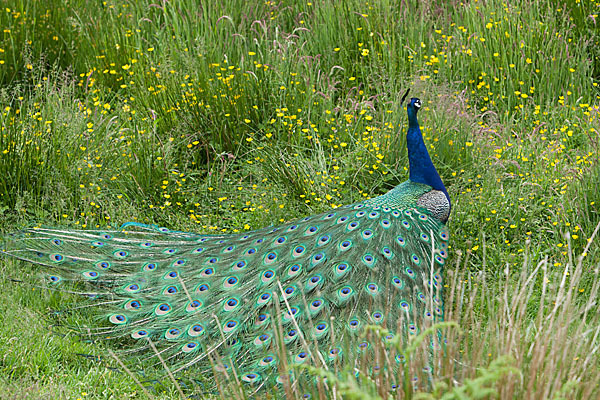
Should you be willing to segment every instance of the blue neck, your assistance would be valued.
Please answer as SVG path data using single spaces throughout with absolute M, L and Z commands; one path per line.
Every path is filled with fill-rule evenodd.
M 446 189 L 437 171 L 432 162 L 423 139 L 417 118 L 417 111 L 410 103 L 407 108 L 409 123 L 409 128 L 407 134 L 407 143 L 409 163 L 409 178 L 411 182 L 422 183 L 430 186 L 435 190 L 443 191 L 450 202 L 450 199 Z

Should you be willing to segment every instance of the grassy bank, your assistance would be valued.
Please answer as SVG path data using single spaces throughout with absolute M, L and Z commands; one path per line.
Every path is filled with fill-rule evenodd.
M 441 385 L 436 398 L 468 386 L 481 375 L 490 379 L 477 383 L 481 390 L 499 390 L 503 398 L 538 398 L 542 395 L 587 398 L 597 390 L 598 315 L 594 307 L 599 251 L 592 235 L 600 219 L 600 127 L 598 2 L 518 1 L 514 2 L 364 1 L 203 2 L 55 1 L 52 7 L 33 0 L 9 0 L 0 9 L 0 177 L 0 225 L 6 233 L 34 223 L 82 228 L 117 227 L 130 220 L 182 230 L 229 233 L 255 229 L 380 194 L 408 178 L 405 138 L 406 114 L 398 101 L 407 88 L 424 102 L 420 121 L 434 161 L 453 199 L 449 272 L 448 317 L 460 323 L 456 358 L 473 360 L 469 368 L 448 365 L 436 372 Z M 0 316 L 0 393 L 36 397 L 58 393 L 67 398 L 121 398 L 141 392 L 128 375 L 77 353 L 106 355 L 105 345 L 93 346 L 49 327 L 56 322 L 47 312 L 75 299 L 14 283 L 10 277 L 33 283 L 31 267 L 2 259 L 0 283 L 8 310 Z M 70 322 L 83 325 L 94 317 L 81 311 Z M 348 391 L 378 391 L 363 381 Z M 552 353 L 559 343 L 566 343 L 567 354 Z M 165 396 L 177 397 L 176 389 L 167 385 Z

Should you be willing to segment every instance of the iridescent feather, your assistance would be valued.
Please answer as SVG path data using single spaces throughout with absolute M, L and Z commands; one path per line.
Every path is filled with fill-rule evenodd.
M 425 321 L 439 321 L 443 318 L 442 279 L 447 252 L 448 233 L 445 226 L 450 210 L 449 196 L 427 153 L 416 117 L 421 102 L 413 97 L 408 105 L 409 125 L 407 136 L 411 178 L 382 196 L 293 221 L 279 226 L 234 235 L 207 235 L 174 231 L 130 222 L 117 231 L 79 231 L 59 229 L 31 229 L 5 237 L 5 254 L 44 266 L 47 286 L 80 291 L 102 312 L 107 323 L 91 331 L 103 336 L 134 341 L 130 348 L 151 357 L 148 339 L 155 343 L 162 357 L 175 372 L 194 366 L 202 373 L 210 369 L 210 359 L 232 360 L 243 381 L 254 384 L 277 381 L 280 352 L 277 348 L 279 328 L 282 332 L 288 364 L 302 364 L 316 358 L 331 363 L 348 356 L 347 351 L 357 353 L 369 351 L 370 345 L 360 334 L 366 325 L 381 325 L 395 334 L 413 335 L 418 333 Z M 338 344 L 353 343 L 348 351 Z M 305 344 L 319 342 L 318 350 Z

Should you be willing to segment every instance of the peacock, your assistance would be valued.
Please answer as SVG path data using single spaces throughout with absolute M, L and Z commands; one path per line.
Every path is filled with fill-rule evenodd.
M 282 382 L 281 363 L 292 364 L 319 363 L 329 365 L 352 354 L 368 351 L 370 344 L 363 332 L 366 325 L 375 325 L 388 329 L 389 337 L 417 335 L 428 322 L 442 321 L 443 315 L 443 268 L 448 255 L 448 231 L 445 225 L 451 210 L 450 196 L 430 158 L 417 119 L 422 102 L 412 97 L 407 104 L 408 121 L 407 142 L 410 178 L 383 195 L 275 226 L 244 233 L 213 235 L 174 231 L 150 225 L 127 223 L 117 230 L 74 230 L 55 228 L 32 228 L 4 237 L 3 254 L 42 266 L 44 285 L 56 289 L 80 293 L 82 306 L 95 307 L 99 323 L 85 333 L 118 340 L 131 353 L 152 358 L 157 352 L 173 373 L 202 374 L 212 371 L 215 361 L 222 368 L 234 368 L 241 381 L 256 385 L 275 385 Z

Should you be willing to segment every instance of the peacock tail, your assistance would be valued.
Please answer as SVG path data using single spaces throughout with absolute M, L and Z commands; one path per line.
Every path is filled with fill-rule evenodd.
M 202 375 L 210 370 L 215 359 L 225 368 L 234 367 L 244 382 L 266 384 L 278 381 L 282 355 L 288 364 L 330 364 L 356 353 L 368 352 L 371 345 L 362 333 L 366 325 L 378 325 L 390 331 L 389 337 L 417 335 L 427 324 L 443 319 L 443 268 L 447 255 L 448 232 L 445 225 L 450 209 L 449 197 L 429 157 L 415 118 L 421 102 L 413 97 L 407 107 L 409 116 L 408 140 L 411 178 L 384 195 L 283 224 L 245 233 L 226 235 L 209 235 L 172 231 L 154 226 L 130 223 L 112 231 L 49 229 L 28 229 L 4 238 L 4 254 L 43 266 L 45 285 L 83 294 L 82 304 L 96 306 L 102 322 L 90 332 L 100 337 L 121 338 L 131 352 L 153 357 L 152 344 L 174 373 L 194 366 Z

